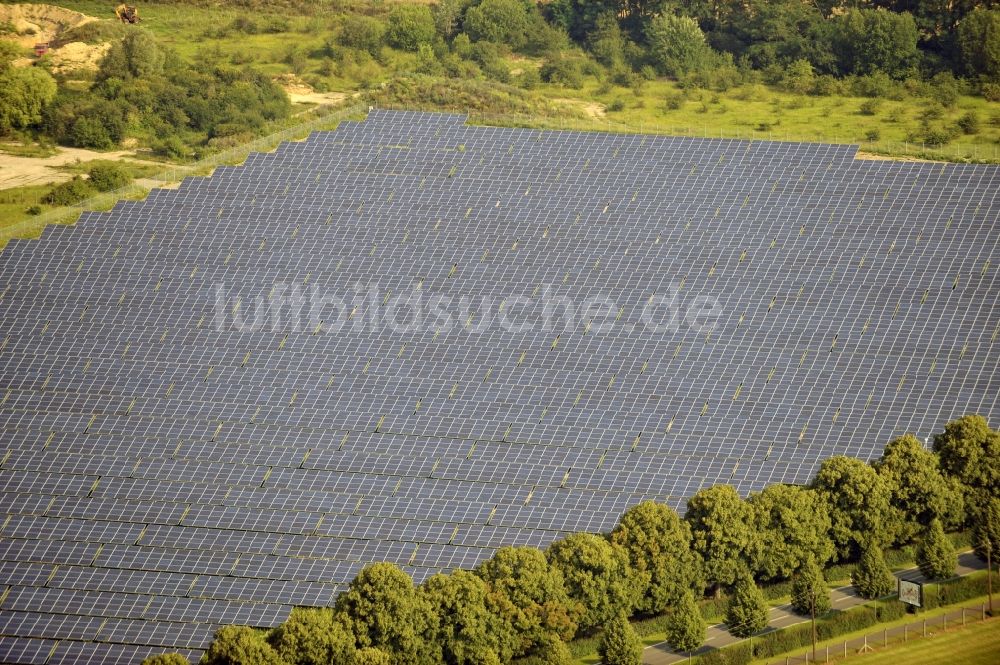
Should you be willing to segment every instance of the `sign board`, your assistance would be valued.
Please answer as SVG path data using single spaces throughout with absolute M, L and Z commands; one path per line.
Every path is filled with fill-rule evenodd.
M 922 606 L 922 584 L 918 582 L 907 581 L 900 579 L 898 589 L 898 596 L 900 601 L 917 607 Z

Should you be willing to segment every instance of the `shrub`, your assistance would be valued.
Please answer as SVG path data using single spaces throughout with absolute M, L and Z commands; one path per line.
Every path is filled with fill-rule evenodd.
M 72 179 L 56 186 L 47 194 L 43 197 L 42 202 L 47 204 L 61 206 L 72 205 L 88 198 L 94 194 L 94 190 L 88 182 L 78 176 Z
M 859 112 L 863 115 L 872 116 L 876 115 L 881 105 L 880 100 L 872 98 L 867 100 L 860 105 Z
M 1000 83 L 992 83 L 988 82 L 981 85 L 981 94 L 987 101 L 996 102 L 1000 102 Z
M 521 49 L 527 42 L 527 34 L 530 22 L 525 3 L 518 0 L 484 0 L 480 4 L 467 10 L 465 16 L 464 29 L 474 41 L 489 41 L 500 44 L 504 44 L 515 50 Z
M 607 112 L 619 112 L 625 109 L 625 104 L 623 100 L 619 98 L 617 98 L 607 105 Z
M 534 90 L 541 82 L 541 77 L 538 69 L 529 66 L 524 68 L 518 79 L 518 85 L 525 90 Z
M 543 81 L 576 89 L 583 86 L 583 79 L 579 64 L 575 61 L 557 54 L 547 57 L 540 70 L 540 75 Z
M 42 208 L 37 205 L 31 205 L 26 210 L 26 214 L 32 216 L 36 216 L 42 214 Z
M 979 133 L 980 129 L 980 121 L 978 116 L 975 112 L 971 111 L 961 116 L 957 122 L 958 127 L 964 134 L 971 135 Z
M 875 142 L 881 139 L 880 129 L 873 128 L 866 131 L 864 137 L 866 141 L 871 142 Z
M 126 186 L 131 180 L 131 176 L 126 170 L 115 164 L 96 164 L 88 169 L 88 180 L 92 187 L 101 192 L 105 192 L 117 189 Z

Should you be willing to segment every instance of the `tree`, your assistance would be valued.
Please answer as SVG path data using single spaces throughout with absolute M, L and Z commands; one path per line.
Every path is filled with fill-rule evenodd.
M 871 542 L 864 547 L 861 557 L 852 574 L 852 583 L 861 597 L 868 599 L 876 599 L 891 594 L 896 588 L 897 582 L 887 565 L 881 547 L 875 542 Z
M 700 647 L 705 640 L 706 624 L 693 595 L 687 588 L 667 612 L 665 628 L 666 632 L 666 641 L 677 651 L 690 653 Z
M 702 592 L 705 586 L 700 558 L 691 549 L 691 531 L 689 525 L 669 506 L 651 501 L 644 501 L 625 512 L 610 536 L 610 541 L 628 554 L 630 564 L 645 591 L 637 607 L 639 611 L 651 614 L 658 612 L 680 600 L 686 591 Z
M 610 12 L 600 15 L 597 19 L 593 30 L 588 36 L 589 48 L 595 59 L 606 67 L 612 68 L 624 65 L 625 42 L 616 15 Z
M 963 68 L 969 75 L 982 76 L 993 82 L 1000 82 L 1000 10 L 977 8 L 971 12 L 958 24 L 957 39 L 960 48 Z
M 889 493 L 884 480 L 870 466 L 859 460 L 843 456 L 834 456 L 823 461 L 811 486 L 826 504 L 831 521 L 830 536 L 840 560 L 851 559 L 859 552 L 862 544 L 871 538 L 878 543 L 886 542 L 886 528 L 885 517 L 889 511 Z
M 745 638 L 764 629 L 768 625 L 769 608 L 761 591 L 755 583 L 749 572 L 744 570 L 737 577 L 726 611 L 725 619 L 730 632 L 735 636 Z
M 582 609 L 579 625 L 584 630 L 591 629 L 609 621 L 621 612 L 631 612 L 639 599 L 640 590 L 628 562 L 628 556 L 621 548 L 613 546 L 603 537 L 588 533 L 576 533 L 554 543 L 549 548 L 547 554 L 552 567 L 561 571 L 567 592 L 571 599 L 579 603 Z
M 190 665 L 189 660 L 184 656 L 178 653 L 167 653 L 165 654 L 159 654 L 147 657 L 142 661 L 141 665 Z
M 557 637 L 549 635 L 545 638 L 532 655 L 518 661 L 520 665 L 573 665 L 576 661 L 567 645 Z
M 992 497 L 977 509 L 973 516 L 972 523 L 972 543 L 978 557 L 985 561 L 987 557 L 987 550 L 990 551 L 991 564 L 996 566 L 1000 558 L 1000 498 Z
M 57 86 L 52 76 L 42 69 L 33 67 L 26 68 L 0 67 L 0 135 L 7 134 L 14 130 L 24 129 L 40 123 L 46 106 L 56 98 Z
M 903 79 L 911 73 L 918 56 L 917 44 L 918 34 L 913 17 L 907 13 L 897 13 L 880 9 L 853 9 L 837 17 L 834 27 L 836 44 L 843 73 L 866 74 L 882 71 L 894 78 Z
M 697 22 L 692 18 L 665 14 L 654 17 L 647 25 L 645 35 L 651 56 L 658 70 L 671 77 L 678 77 L 702 69 L 709 60 L 712 52 Z
M 529 15 L 524 3 L 519 0 L 484 0 L 479 5 L 466 10 L 463 28 L 473 40 L 483 40 L 506 45 L 515 51 L 521 48 L 527 43 L 527 34 L 530 24 Z
M 734 583 L 741 568 L 749 565 L 751 554 L 757 545 L 757 536 L 753 527 L 753 511 L 732 486 L 720 485 L 708 489 L 700 490 L 688 500 L 685 519 L 691 527 L 693 548 L 704 560 L 707 580 L 713 584 L 729 585 Z
M 162 73 L 165 60 L 165 55 L 159 47 L 154 37 L 143 29 L 130 29 L 122 40 L 114 44 L 101 61 L 99 65 L 96 80 L 102 82 L 111 79 L 148 78 Z
M 943 432 L 934 437 L 933 450 L 938 453 L 941 467 L 945 473 L 957 479 L 968 488 L 967 498 L 976 503 L 981 497 L 1000 495 L 1000 434 L 990 429 L 986 419 L 978 415 L 966 415 L 946 425 Z
M 354 636 L 349 632 L 342 617 L 337 615 L 329 608 L 294 608 L 286 621 L 276 628 L 268 640 L 279 656 L 290 665 L 327 665 L 331 663 L 350 662 L 355 654 Z
M 782 85 L 787 89 L 792 92 L 800 94 L 807 94 L 813 90 L 815 83 L 815 75 L 811 63 L 805 59 L 798 59 L 787 65 L 782 81 Z
M 398 4 L 393 7 L 388 16 L 388 29 L 386 35 L 388 43 L 395 48 L 415 52 L 421 44 L 429 44 L 434 41 L 436 34 L 434 18 L 429 7 L 417 4 Z
M 461 30 L 461 25 L 463 16 L 468 7 L 472 4 L 472 0 L 441 0 L 432 6 L 433 18 L 437 32 L 446 40 L 454 38 Z
M 374 647 L 390 653 L 393 664 L 434 662 L 433 646 L 426 639 L 434 632 L 432 608 L 429 602 L 418 593 L 407 574 L 391 563 L 375 563 L 364 568 L 337 599 L 336 609 L 345 616 L 358 648 Z
M 437 627 L 434 640 L 442 649 L 444 663 L 455 665 L 486 663 L 496 658 L 498 662 L 509 662 L 517 645 L 517 638 L 512 623 L 504 622 L 504 617 L 510 617 L 513 613 L 505 606 L 510 605 L 510 600 L 502 594 L 494 591 L 483 579 L 468 571 L 457 570 L 449 575 L 437 574 L 429 578 L 421 587 L 421 592 L 428 601 L 437 619 Z
M 890 496 L 889 518 L 885 521 L 894 529 L 894 542 L 901 544 L 909 542 L 936 518 L 951 526 L 959 526 L 964 520 L 964 498 L 957 481 L 944 475 L 941 471 L 938 456 L 926 449 L 915 436 L 908 434 L 895 438 L 887 444 L 881 458 L 872 465 L 885 482 Z
M 378 54 L 385 41 L 386 26 L 380 21 L 370 17 L 354 14 L 348 14 L 338 34 L 338 42 L 343 46 L 369 52 L 373 56 Z
M 810 557 L 820 564 L 825 564 L 833 556 L 834 550 L 829 534 L 832 525 L 826 502 L 813 490 L 796 486 L 775 484 L 768 487 L 761 492 L 750 496 L 748 502 L 753 510 L 754 522 L 758 536 L 757 545 L 752 554 L 752 569 L 758 576 L 768 579 L 790 578 Z
M 814 558 L 808 557 L 797 572 L 793 580 L 791 606 L 797 614 L 808 616 L 815 612 L 816 617 L 824 614 L 832 608 L 830 593 L 823 575 L 823 571 Z
M 551 22 L 566 31 L 572 39 L 581 44 L 585 43 L 594 30 L 598 17 L 608 14 L 616 15 L 620 12 L 621 4 L 619 0 L 553 0 L 545 5 L 546 14 Z
M 202 658 L 203 665 L 285 665 L 275 650 L 265 641 L 263 633 L 245 626 L 224 626 L 217 631 L 214 639 Z
M 642 644 L 635 631 L 624 614 L 620 612 L 616 617 L 606 624 L 597 653 L 604 665 L 640 665 L 642 655 Z
M 577 630 L 576 620 L 580 612 L 578 603 L 571 600 L 566 591 L 562 573 L 558 568 L 552 567 L 542 551 L 531 547 L 504 547 L 497 551 L 492 558 L 482 563 L 475 571 L 495 592 L 501 594 L 510 601 L 510 622 L 520 637 L 521 643 L 515 655 L 524 654 L 554 640 L 559 642 L 571 639 Z
M 916 560 L 924 576 L 932 580 L 938 580 L 947 579 L 954 576 L 958 561 L 957 555 L 951 541 L 945 533 L 940 520 L 935 519 L 931 522 L 919 543 L 916 552 Z

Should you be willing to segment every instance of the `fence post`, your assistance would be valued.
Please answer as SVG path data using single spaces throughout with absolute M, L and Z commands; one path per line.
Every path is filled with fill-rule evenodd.
M 888 646 L 887 633 L 887 628 L 883 628 L 883 646 L 886 647 Z
M 962 624 L 964 628 L 966 624 L 966 618 L 965 609 L 963 606 L 962 611 Z
M 926 619 L 923 619 L 922 624 L 922 629 L 923 637 L 926 637 Z
M 907 641 L 908 625 L 909 624 L 904 624 L 904 643 Z

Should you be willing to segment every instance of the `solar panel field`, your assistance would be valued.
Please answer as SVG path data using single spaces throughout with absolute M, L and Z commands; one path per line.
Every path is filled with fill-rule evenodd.
M 0 255 L 0 520 L 0 661 L 14 663 L 131 663 L 169 648 L 196 658 L 220 624 L 278 625 L 295 605 L 326 605 L 370 561 L 398 562 L 418 583 L 439 570 L 473 567 L 505 544 L 544 546 L 573 531 L 608 531 L 627 508 L 649 498 L 682 510 L 689 495 L 724 482 L 745 494 L 775 483 L 808 483 L 821 460 L 838 453 L 871 460 L 892 436 L 911 431 L 923 439 L 963 413 L 1000 418 L 1000 170 L 992 166 L 854 160 L 855 146 L 567 132 L 469 126 L 459 115 L 374 110 L 368 118 L 264 154 L 103 213 L 86 213 L 75 226 L 49 226 L 40 241 L 12 241 Z

